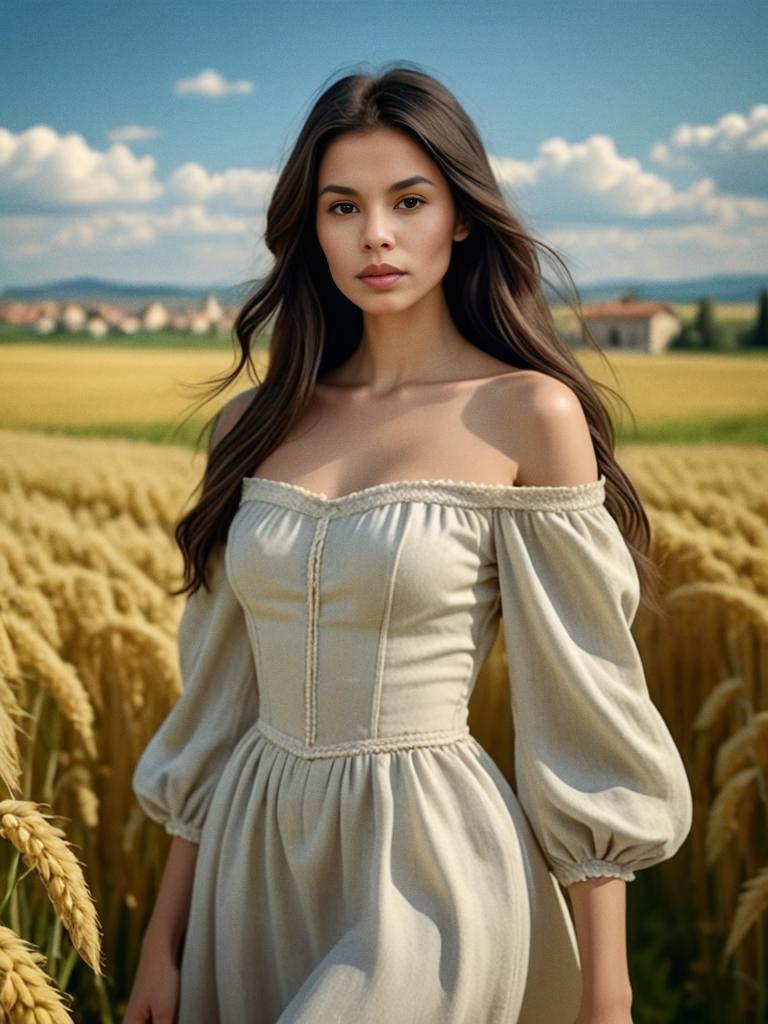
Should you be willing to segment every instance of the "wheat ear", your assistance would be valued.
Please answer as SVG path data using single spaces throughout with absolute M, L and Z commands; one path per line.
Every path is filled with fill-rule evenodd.
M 749 930 L 768 909 L 768 865 L 759 871 L 754 877 L 745 883 L 739 898 L 723 952 L 723 962 L 735 952 Z
M 58 991 L 53 980 L 44 971 L 45 957 L 5 926 L 0 925 L 0 1008 L 4 1020 L 12 1024 L 72 1024 L 73 1020 L 65 1001 L 71 1001 L 71 995 Z
M 0 802 L 0 834 L 9 840 L 20 852 L 27 866 L 34 869 L 42 880 L 50 899 L 79 954 L 97 975 L 101 975 L 101 939 L 97 913 L 80 864 L 66 840 L 65 833 L 49 821 L 36 804 L 30 801 L 4 800 Z

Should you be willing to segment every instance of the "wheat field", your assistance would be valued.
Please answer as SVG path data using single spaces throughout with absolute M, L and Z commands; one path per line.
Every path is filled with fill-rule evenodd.
M 0 426 L 7 428 L 46 428 L 53 426 L 91 427 L 111 423 L 137 424 L 169 421 L 185 412 L 194 393 L 189 385 L 223 372 L 230 365 L 221 350 L 97 348 L 63 343 L 9 344 L 0 345 L 0 373 L 5 384 L 0 399 Z M 609 366 L 595 352 L 578 350 L 577 358 L 592 379 L 623 394 L 639 422 L 656 423 L 701 417 L 763 415 L 768 413 L 768 359 L 757 355 L 666 353 L 657 357 L 641 353 L 611 351 Z M 252 360 L 259 378 L 266 372 L 266 351 L 256 348 Z M 621 403 L 614 403 L 620 414 L 627 415 Z M 211 412 L 198 415 L 199 423 Z
M 127 998 L 142 935 L 165 860 L 169 838 L 136 804 L 129 784 L 136 759 L 180 692 L 175 636 L 183 600 L 166 595 L 181 580 L 181 559 L 171 529 L 193 497 L 205 457 L 188 449 L 129 441 L 48 436 L 24 430 L 1 430 L 0 435 L 0 770 L 5 789 L 0 807 L 4 888 L 0 930 L 0 1005 L 9 1019 L 119 1021 Z M 663 616 L 653 616 L 641 608 L 633 628 L 646 667 L 649 687 L 681 750 L 695 796 L 692 833 L 675 858 L 653 870 L 669 899 L 688 891 L 695 915 L 694 987 L 727 978 L 733 992 L 727 1020 L 764 1021 L 767 1002 L 768 864 L 768 451 L 752 447 L 635 445 L 617 454 L 644 499 L 653 529 L 653 557 L 663 569 Z M 470 703 L 470 726 L 511 781 L 513 728 L 508 700 L 506 662 L 500 633 Z

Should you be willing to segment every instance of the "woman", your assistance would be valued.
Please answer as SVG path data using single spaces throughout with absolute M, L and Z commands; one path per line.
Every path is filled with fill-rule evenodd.
M 453 96 L 436 80 L 408 64 L 337 80 L 315 102 L 271 197 L 265 236 L 276 265 L 236 319 L 241 358 L 223 390 L 250 359 L 249 338 L 275 313 L 266 379 L 225 405 L 213 433 L 200 501 L 176 527 L 189 594 L 178 635 L 184 692 L 139 759 L 132 782 L 142 808 L 174 837 L 125 1019 L 127 1024 L 177 1012 L 180 1024 L 386 1024 L 628 1024 L 632 1017 L 625 937 L 625 887 L 636 871 L 672 857 L 690 831 L 692 804 L 686 773 L 667 727 L 651 701 L 630 628 L 643 589 L 649 590 L 648 522 L 637 493 L 614 459 L 612 425 L 588 378 L 557 333 L 542 293 L 535 244 L 502 198 L 475 127 Z M 502 616 L 515 732 L 516 792 L 467 728 L 467 703 Z

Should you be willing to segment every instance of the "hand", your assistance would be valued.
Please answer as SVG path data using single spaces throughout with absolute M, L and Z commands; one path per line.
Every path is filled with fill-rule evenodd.
M 122 1024 L 176 1024 L 179 995 L 180 969 L 173 958 L 143 947 L 136 975 Z

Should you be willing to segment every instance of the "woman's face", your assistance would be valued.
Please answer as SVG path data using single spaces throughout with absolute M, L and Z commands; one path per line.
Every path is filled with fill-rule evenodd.
M 338 137 L 327 147 L 319 168 L 316 231 L 333 280 L 341 292 L 363 310 L 371 313 L 401 311 L 417 302 L 441 283 L 450 263 L 453 242 L 463 240 L 469 232 L 469 219 L 458 215 L 448 184 L 437 164 L 408 135 L 386 126 L 363 133 L 349 133 Z M 398 281 L 383 288 L 370 287 L 359 275 L 369 264 L 389 263 L 405 273 Z M 426 179 L 405 184 L 414 177 Z

